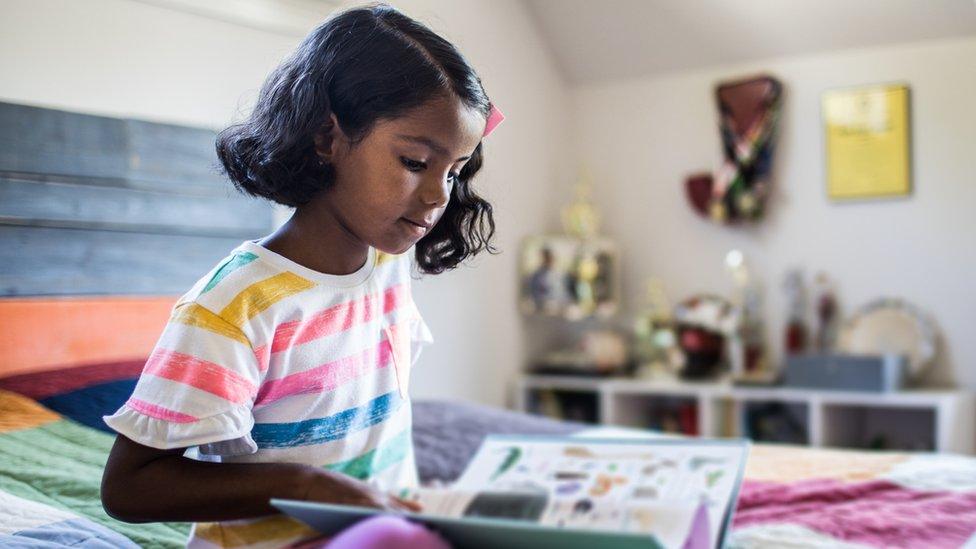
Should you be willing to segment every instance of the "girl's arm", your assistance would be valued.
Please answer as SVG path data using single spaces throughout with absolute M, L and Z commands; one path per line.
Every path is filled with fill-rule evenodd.
M 145 446 L 119 435 L 110 453 L 102 479 L 101 494 L 103 505 L 107 513 L 114 518 L 129 522 L 199 522 L 243 519 L 278 513 L 269 503 L 270 498 L 293 499 L 411 511 L 420 510 L 416 504 L 380 493 L 365 483 L 342 474 L 307 465 L 287 463 L 214 463 L 197 461 L 183 456 L 185 449 L 161 450 Z

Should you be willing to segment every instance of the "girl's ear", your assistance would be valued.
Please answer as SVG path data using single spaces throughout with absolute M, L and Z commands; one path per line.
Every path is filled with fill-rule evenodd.
M 333 162 L 340 146 L 345 142 L 346 137 L 339 125 L 337 120 L 334 114 L 330 112 L 328 117 L 314 137 L 314 141 L 316 153 L 322 163 L 329 163 Z

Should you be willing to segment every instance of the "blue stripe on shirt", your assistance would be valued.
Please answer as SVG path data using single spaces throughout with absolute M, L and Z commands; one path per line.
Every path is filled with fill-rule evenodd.
M 323 443 L 344 438 L 355 432 L 383 422 L 397 412 L 404 402 L 399 396 L 397 392 L 393 391 L 382 395 L 361 406 L 351 408 L 327 417 L 288 423 L 256 423 L 251 432 L 251 436 L 259 448 L 285 448 Z

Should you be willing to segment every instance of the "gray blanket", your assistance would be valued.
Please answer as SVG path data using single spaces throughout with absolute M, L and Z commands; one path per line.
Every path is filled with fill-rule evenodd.
M 415 401 L 413 405 L 413 438 L 419 475 L 422 483 L 434 481 L 451 482 L 459 476 L 487 434 L 535 434 L 568 435 L 591 426 L 580 423 L 558 421 L 542 417 L 485 406 L 466 403 L 443 401 Z

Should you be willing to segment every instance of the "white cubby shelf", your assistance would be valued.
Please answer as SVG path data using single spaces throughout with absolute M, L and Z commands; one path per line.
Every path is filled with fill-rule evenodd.
M 786 418 L 799 435 L 791 439 L 762 438 L 756 440 L 802 444 L 817 447 L 852 448 L 864 449 L 873 447 L 871 440 L 883 440 L 883 450 L 922 450 L 968 454 L 976 454 L 976 399 L 973 392 L 953 389 L 926 389 L 880 392 L 736 386 L 726 381 L 696 382 L 677 380 L 647 380 L 627 378 L 596 378 L 549 375 L 520 375 L 514 382 L 513 398 L 516 409 L 539 414 L 539 397 L 544 393 L 574 396 L 577 401 L 592 402 L 593 412 L 589 420 L 599 424 L 650 429 L 660 408 L 677 403 L 692 404 L 694 408 L 695 434 L 707 437 L 753 437 L 750 430 L 757 408 L 772 406 Z

